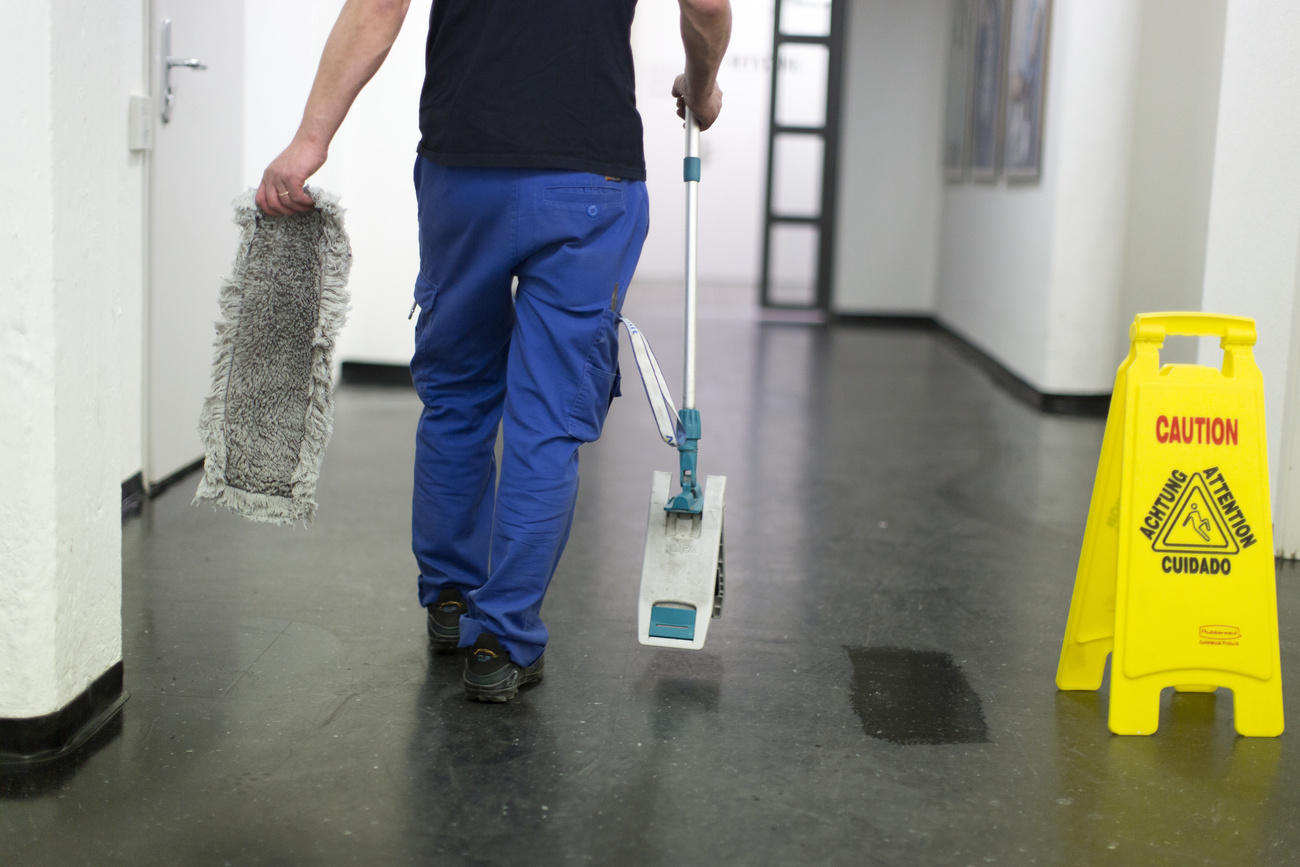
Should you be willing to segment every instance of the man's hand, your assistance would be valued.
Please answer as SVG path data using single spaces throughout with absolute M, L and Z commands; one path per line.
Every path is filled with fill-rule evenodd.
M 324 164 L 327 154 L 325 148 L 295 139 L 266 169 L 256 196 L 256 204 L 268 215 L 279 216 L 310 211 L 314 206 L 314 201 L 304 190 L 305 181 Z
M 706 130 L 712 125 L 720 113 L 722 102 L 722 91 L 715 81 L 707 93 L 700 95 L 689 92 L 688 76 L 682 73 L 675 79 L 672 89 L 672 95 L 677 98 L 677 113 L 679 117 L 685 118 L 685 110 L 688 106 L 692 112 L 701 131 Z
M 731 15 L 730 0 L 679 0 L 681 15 L 681 33 L 686 57 L 685 72 L 675 80 L 672 91 L 677 100 L 677 114 L 684 118 L 685 108 L 690 107 L 702 131 L 708 129 L 717 118 L 721 108 L 722 91 L 717 85 L 716 77 L 729 41 L 731 29 Z

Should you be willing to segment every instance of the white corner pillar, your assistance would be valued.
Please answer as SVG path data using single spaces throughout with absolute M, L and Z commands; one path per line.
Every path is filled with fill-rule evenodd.
M 0 202 L 0 298 L 0 490 L 0 726 L 0 762 L 55 756 L 72 748 L 117 710 L 122 699 L 120 454 L 122 385 L 117 362 L 122 316 L 122 278 L 139 254 L 139 223 L 121 218 L 123 200 L 140 174 L 126 153 L 126 81 L 138 81 L 139 58 L 128 34 L 139 27 L 140 4 L 136 0 L 18 3 L 8 10 L 6 50 L 0 53 L 0 76 L 23 86 L 9 89 L 6 135 L 0 137 Z
M 1143 5 L 1125 0 L 1058 0 L 1053 9 L 1053 33 L 1048 63 L 1049 100 L 1044 110 L 1050 127 L 1045 147 L 1052 156 L 1044 171 L 1055 171 L 1049 273 L 1041 291 L 1047 293 L 1046 321 L 1041 333 L 1045 358 L 1040 388 L 1049 393 L 1108 393 L 1114 380 L 1116 335 L 1128 327 L 1120 319 L 1125 260 L 1125 243 Z
M 1223 65 L 1210 207 L 1202 310 L 1254 317 L 1258 326 L 1256 357 L 1264 375 L 1276 546 L 1279 551 L 1293 557 L 1300 551 L 1300 395 L 1300 345 L 1300 187 L 1300 102 L 1295 98 L 1300 89 L 1300 5 L 1289 0 L 1255 0 L 1227 5 Z M 1217 366 L 1221 359 L 1216 347 L 1204 347 L 1199 363 Z

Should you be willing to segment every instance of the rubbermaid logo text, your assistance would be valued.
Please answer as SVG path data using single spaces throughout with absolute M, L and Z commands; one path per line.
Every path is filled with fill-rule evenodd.
M 1217 624 L 1215 625 L 1203 625 L 1198 628 L 1200 644 L 1217 645 L 1227 645 L 1234 646 L 1238 645 L 1242 636 L 1242 631 L 1238 626 Z

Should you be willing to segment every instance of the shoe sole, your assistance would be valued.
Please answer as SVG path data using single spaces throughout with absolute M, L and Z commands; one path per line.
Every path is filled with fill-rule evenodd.
M 521 669 L 516 666 L 504 680 L 498 683 L 476 683 L 467 676 L 463 678 L 465 692 L 467 700 L 491 703 L 505 703 L 515 698 L 521 688 L 541 682 L 544 673 L 540 665 L 535 664 L 529 669 Z

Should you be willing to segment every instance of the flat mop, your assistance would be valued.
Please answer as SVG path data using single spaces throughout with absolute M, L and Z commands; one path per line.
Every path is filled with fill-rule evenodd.
M 280 217 L 267 216 L 256 207 L 254 190 L 247 191 L 234 204 L 241 233 L 232 275 L 221 287 L 211 386 L 200 417 L 200 433 L 205 449 L 204 474 L 193 501 L 224 506 L 251 520 L 281 524 L 312 521 L 316 509 L 315 492 L 324 452 L 332 430 L 332 355 L 336 337 L 346 318 L 351 251 L 337 198 L 317 188 L 308 190 L 317 206 L 310 212 Z
M 624 320 L 662 438 L 679 450 L 681 492 L 670 497 L 670 472 L 656 471 L 653 475 L 638 610 L 638 633 L 640 644 L 698 650 L 704 646 L 711 617 L 720 617 L 725 584 L 723 532 L 725 476 L 707 476 L 701 487 L 696 461 L 702 428 L 699 411 L 695 408 L 695 352 L 696 330 L 698 189 L 700 177 L 699 129 L 689 108 L 686 112 L 686 157 L 683 164 L 686 189 L 686 286 L 684 392 L 683 409 L 677 411 L 650 348 L 633 324 Z

